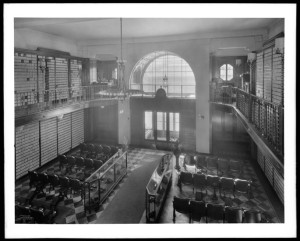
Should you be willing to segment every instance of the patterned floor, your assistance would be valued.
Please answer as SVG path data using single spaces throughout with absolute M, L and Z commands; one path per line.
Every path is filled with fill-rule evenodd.
M 203 199 L 206 203 L 216 203 L 224 205 L 229 205 L 235 207 L 240 207 L 246 209 L 256 209 L 262 211 L 264 221 L 267 221 L 271 223 L 279 223 L 281 219 L 279 219 L 258 178 L 251 165 L 248 160 L 244 160 L 244 167 L 242 175 L 238 178 L 249 180 L 250 178 L 252 181 L 252 193 L 253 195 L 250 199 L 243 195 L 241 195 L 234 197 L 233 195 L 227 194 L 225 198 L 219 194 L 219 190 L 217 193 L 218 201 L 212 201 L 213 189 L 208 189 L 207 195 L 205 195 L 205 191 L 203 191 L 204 196 Z M 192 187 L 187 185 L 182 185 L 182 189 L 181 192 L 177 185 L 178 181 L 178 174 L 174 168 L 173 174 L 172 185 L 168 194 L 166 200 L 161 216 L 159 223 L 173 223 L 173 197 L 175 196 L 183 198 L 189 198 L 195 200 L 196 191 L 193 192 Z M 183 214 L 176 212 L 176 223 L 188 223 L 189 221 L 188 215 Z M 145 223 L 145 212 L 139 223 Z M 183 162 L 183 157 L 181 157 L 180 162 Z M 203 219 L 201 222 L 205 222 Z
M 110 202 L 114 197 L 118 191 L 123 185 L 126 181 L 132 172 L 134 170 L 140 166 L 140 159 L 151 161 L 158 158 L 166 153 L 162 151 L 157 151 L 145 149 L 133 149 L 128 151 L 128 155 L 127 158 L 128 162 L 127 169 L 127 174 L 115 188 L 111 193 L 106 200 L 97 211 L 93 210 L 89 213 L 84 211 L 84 204 L 82 199 L 80 193 L 68 193 L 68 199 L 66 198 L 57 205 L 57 214 L 54 222 L 58 224 L 92 224 L 96 223 L 97 219 L 101 218 L 101 215 Z M 49 186 L 44 189 L 46 195 L 39 195 L 33 199 L 32 204 L 38 206 L 43 206 L 49 208 L 52 198 L 59 195 L 59 189 L 49 190 Z M 29 180 L 27 180 L 22 183 L 16 186 L 15 191 L 15 199 L 20 202 L 24 201 L 29 192 L 33 192 L 35 188 L 30 189 L 29 184 Z M 60 170 L 58 161 L 51 166 L 42 171 L 44 171 L 50 174 L 55 174 L 59 175 L 64 174 L 64 168 L 61 172 Z M 83 173 L 79 172 L 72 174 L 74 175 L 67 175 L 74 178 L 82 178 Z

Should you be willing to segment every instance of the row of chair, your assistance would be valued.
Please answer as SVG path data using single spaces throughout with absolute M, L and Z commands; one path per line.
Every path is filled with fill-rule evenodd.
M 196 221 L 200 222 L 202 218 L 206 217 L 205 221 L 207 224 L 209 220 L 223 221 L 223 223 L 258 223 L 262 222 L 262 216 L 260 210 L 245 210 L 241 208 L 235 207 L 230 207 L 218 204 L 206 203 L 202 201 L 191 200 L 187 198 L 181 198 L 174 196 L 173 203 L 173 221 L 175 224 L 176 218 L 176 211 L 185 214 L 189 215 L 189 222 Z
M 110 157 L 115 154 L 118 150 L 118 148 L 114 146 L 103 145 L 99 144 L 85 143 L 81 143 L 79 146 L 81 154 L 88 154 L 94 156 L 101 154 L 102 154 L 106 155 Z
M 15 219 L 16 223 L 20 223 L 27 222 L 24 220 L 28 220 L 33 223 L 46 224 L 52 224 L 56 215 L 56 211 L 43 208 L 39 208 L 33 207 L 27 205 L 25 206 L 20 204 L 16 204 L 15 207 Z
M 214 193 L 217 188 L 218 188 L 221 196 L 221 192 L 223 192 L 225 196 L 227 192 L 231 192 L 235 197 L 236 192 L 243 194 L 247 194 L 249 198 L 250 197 L 251 191 L 251 180 L 245 180 L 237 178 L 233 178 L 221 177 L 214 175 L 210 175 L 202 173 L 197 173 L 193 174 L 189 172 L 180 172 L 178 181 L 178 185 L 182 191 L 182 184 L 188 185 L 192 185 L 193 190 L 199 188 L 201 189 L 201 194 L 203 189 L 206 189 L 206 195 L 207 193 L 207 187 L 208 189 L 210 187 L 214 189 Z
M 79 170 L 83 171 L 85 175 L 85 177 L 88 177 L 92 173 L 100 168 L 106 160 L 105 161 L 92 159 L 90 158 L 85 158 L 78 156 L 74 156 L 70 155 L 68 156 L 64 155 L 60 155 L 58 158 L 59 162 L 59 167 L 61 171 L 64 167 L 66 169 L 66 173 L 71 174 L 72 174 L 72 171 L 74 168 L 76 173 Z
M 56 187 L 60 187 L 60 196 L 65 196 L 67 199 L 68 197 L 67 195 L 70 190 L 72 193 L 80 191 L 81 197 L 82 199 L 83 189 L 83 185 L 84 183 L 78 179 L 55 175 L 56 174 L 47 174 L 46 172 L 40 173 L 38 173 L 34 171 L 28 171 L 30 183 L 29 182 L 30 188 L 35 185 L 37 192 L 37 193 L 42 192 L 44 188 L 48 185 L 49 185 L 49 192 L 55 188 Z
M 224 158 L 220 158 L 215 156 L 197 155 L 192 155 L 186 154 L 184 158 L 183 165 L 184 168 L 187 169 L 193 167 L 196 169 L 200 170 L 205 173 L 212 172 L 217 172 L 217 175 L 221 176 L 225 176 L 232 173 L 236 173 L 240 175 L 243 173 L 243 161 L 241 160 L 237 160 Z

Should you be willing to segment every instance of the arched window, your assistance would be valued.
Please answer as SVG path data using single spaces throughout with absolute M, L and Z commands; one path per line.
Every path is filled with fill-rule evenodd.
M 173 53 L 162 51 L 158 52 L 155 52 L 148 55 L 143 58 L 137 63 L 132 72 L 130 78 L 130 88 L 144 91 L 145 93 L 149 93 L 153 94 L 160 88 L 164 88 L 166 92 L 168 97 L 174 97 L 195 98 L 195 79 L 194 74 L 190 66 L 185 60 Z
M 232 79 L 233 77 L 233 66 L 229 64 L 225 64 L 221 66 L 220 69 L 220 78 L 223 80 L 228 81 Z

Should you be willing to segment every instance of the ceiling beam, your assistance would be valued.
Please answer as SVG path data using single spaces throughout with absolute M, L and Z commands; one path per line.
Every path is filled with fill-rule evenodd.
M 76 23 L 92 21 L 97 21 L 110 20 L 114 19 L 118 20 L 118 18 L 15 18 L 14 27 L 15 29 L 22 28 L 28 28 L 36 26 L 51 25 L 65 24 L 72 23 Z

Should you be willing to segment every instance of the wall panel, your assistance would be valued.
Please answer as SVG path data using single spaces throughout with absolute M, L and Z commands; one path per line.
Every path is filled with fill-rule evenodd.
M 261 52 L 257 54 L 256 67 L 256 95 L 259 97 L 263 97 L 263 52 Z
M 273 48 L 269 48 L 265 50 L 264 51 L 264 60 L 263 64 L 264 72 L 264 98 L 267 100 L 271 101 L 272 80 L 272 52 Z
M 47 163 L 57 157 L 57 125 L 56 121 L 57 121 L 56 117 L 43 121 L 40 122 L 40 128 L 41 134 L 40 132 L 41 138 L 41 165 L 43 165 Z
M 72 125 L 71 123 L 72 129 L 72 148 L 76 147 L 77 146 L 82 142 L 84 142 L 84 110 L 81 110 L 71 113 L 71 119 Z
M 58 119 L 57 127 L 58 129 L 58 154 L 62 154 L 70 150 L 71 148 L 71 115 L 70 113 L 68 114 L 64 114 L 63 118 L 60 120 Z
M 26 125 L 16 128 L 15 136 L 16 136 L 15 142 L 16 160 L 15 159 L 16 165 L 16 179 L 21 177 L 26 174 L 27 174 L 28 170 L 33 170 L 39 167 L 39 123 L 34 123 Z

